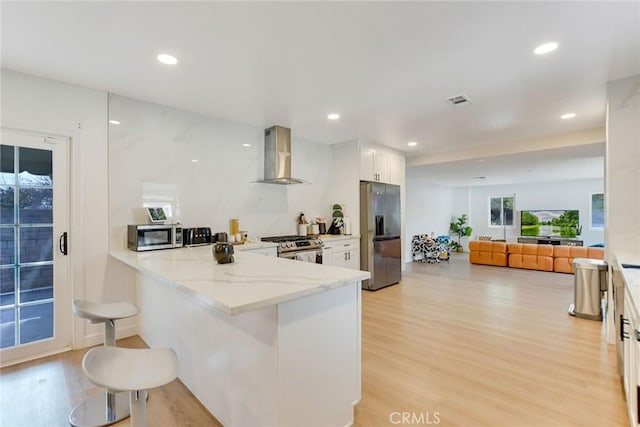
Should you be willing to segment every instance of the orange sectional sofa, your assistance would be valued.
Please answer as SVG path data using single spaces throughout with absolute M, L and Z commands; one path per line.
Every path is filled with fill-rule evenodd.
M 554 245 L 542 244 L 533 244 L 509 243 L 508 247 L 509 257 L 508 263 L 509 267 L 548 271 L 553 271 L 554 264 L 553 260 L 554 254 Z
M 547 271 L 551 271 L 574 274 L 573 259 L 578 258 L 604 259 L 604 248 L 559 245 L 541 244 L 527 244 L 486 241 L 469 241 L 469 248 L 470 252 L 469 259 L 472 264 L 480 264 Z
M 500 266 L 507 266 L 508 260 L 507 243 L 503 242 L 479 241 L 469 241 L 470 257 L 470 262 L 476 264 L 480 264 Z
M 554 250 L 554 271 L 566 273 L 574 273 L 573 259 L 576 258 L 604 259 L 604 248 L 594 247 L 570 246 L 556 246 Z

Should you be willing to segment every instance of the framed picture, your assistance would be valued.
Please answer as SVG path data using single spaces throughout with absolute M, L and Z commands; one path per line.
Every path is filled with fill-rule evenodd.
M 154 223 L 164 223 L 167 219 L 166 215 L 163 208 L 161 207 L 155 207 L 153 208 L 146 208 L 151 222 Z

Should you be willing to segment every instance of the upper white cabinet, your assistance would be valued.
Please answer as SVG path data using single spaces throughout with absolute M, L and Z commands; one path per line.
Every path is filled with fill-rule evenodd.
M 374 180 L 380 182 L 389 183 L 389 156 L 385 153 L 379 152 L 374 153 Z
M 375 165 L 375 159 L 374 161 L 375 154 L 375 150 L 363 149 L 360 152 L 360 180 L 367 181 L 375 181 L 375 171 L 374 173 Z
M 393 154 L 390 153 L 388 162 L 389 168 L 389 179 L 388 183 L 393 184 L 404 186 L 405 184 L 405 178 L 406 162 L 405 158 L 399 155 Z
M 397 159 L 403 159 L 402 167 L 404 168 L 404 158 L 400 156 L 384 152 L 378 149 L 371 149 L 366 147 L 361 149 L 360 168 L 360 180 L 367 181 L 372 181 L 386 183 L 397 183 L 392 181 L 391 174 L 391 170 L 393 167 L 396 171 L 400 167 L 398 163 Z

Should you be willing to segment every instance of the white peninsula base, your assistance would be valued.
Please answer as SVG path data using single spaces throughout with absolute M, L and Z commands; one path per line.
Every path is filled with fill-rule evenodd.
M 223 267 L 212 264 L 210 259 L 191 260 L 195 251 L 157 255 L 126 253 L 113 254 L 116 258 L 137 269 L 131 272 L 136 275 L 138 302 L 141 310 L 139 329 L 141 337 L 152 347 L 170 347 L 177 353 L 179 361 L 179 377 L 207 409 L 225 426 L 302 426 L 341 427 L 353 424 L 353 407 L 361 398 L 361 281 L 369 273 L 303 263 L 251 254 L 238 254 L 239 262 L 233 267 Z M 238 282 L 256 267 L 251 265 L 269 262 L 278 270 L 285 266 L 284 283 L 291 283 L 298 276 L 311 283 L 310 277 L 332 277 L 329 281 L 317 278 L 318 286 L 313 290 L 302 287 L 305 294 L 277 302 L 229 313 L 212 303 L 211 294 L 227 295 L 229 291 L 255 289 Z M 217 278 L 221 269 L 228 279 L 214 279 L 208 285 L 175 278 L 186 262 L 200 263 L 208 276 Z M 287 291 L 300 287 L 287 285 Z

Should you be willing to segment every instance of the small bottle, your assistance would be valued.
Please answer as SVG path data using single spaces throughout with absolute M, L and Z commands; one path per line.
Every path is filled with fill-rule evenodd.
M 237 234 L 239 231 L 239 220 L 237 219 L 231 219 L 230 222 L 230 234 L 233 235 Z

